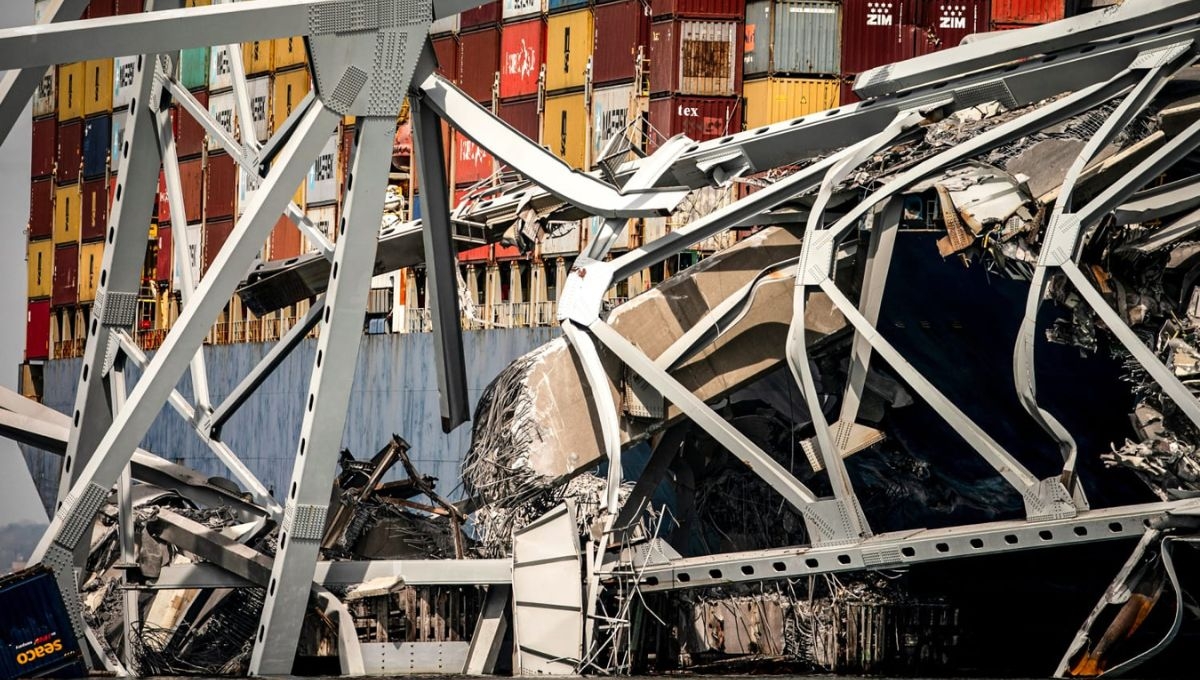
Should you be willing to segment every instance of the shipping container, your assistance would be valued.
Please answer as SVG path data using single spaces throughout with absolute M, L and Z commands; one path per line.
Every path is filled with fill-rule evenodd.
M 38 119 L 33 122 L 31 146 L 31 177 L 46 177 L 54 173 L 58 155 L 57 142 L 58 123 L 54 117 Z
M 545 86 L 547 91 L 555 91 L 583 87 L 586 80 L 587 65 L 591 56 L 595 41 L 592 12 L 588 9 L 584 9 L 550 15 L 547 22 L 546 55 L 546 77 Z
M 497 24 L 501 17 L 501 1 L 497 0 L 460 13 L 460 19 L 459 30 L 464 32 L 475 28 Z
M 547 13 L 554 13 L 562 12 L 586 6 L 589 0 L 547 0 Z
M 598 6 L 594 7 L 594 27 L 596 36 L 592 61 L 593 82 L 597 85 L 631 80 L 635 78 L 639 49 L 643 58 L 648 58 L 648 50 L 650 23 L 641 0 L 623 0 Z
M 460 26 L 460 14 L 454 14 L 434 21 L 430 24 L 430 33 L 435 36 L 458 33 Z
M 626 225 L 619 233 L 611 248 L 612 250 L 621 251 L 628 250 L 632 245 L 636 245 L 632 236 L 631 231 L 635 230 L 637 222 L 635 220 L 628 221 Z M 604 218 L 600 217 L 592 217 L 583 221 L 583 224 L 587 225 L 587 229 L 584 233 L 584 246 L 593 241 L 604 222 Z
M 916 42 L 919 30 L 912 25 L 918 20 L 918 0 L 844 0 L 842 8 L 841 68 L 844 73 L 855 74 L 883 65 L 915 57 Z
M 740 18 L 744 16 L 744 2 L 737 2 L 733 0 L 650 0 L 650 6 L 653 17 L 673 16 L 683 18 L 708 18 L 717 19 Z
M 45 71 L 33 96 L 32 113 L 35 118 L 54 114 L 57 106 L 56 83 L 57 67 L 50 67 Z
M 286 69 L 290 67 L 305 64 L 307 59 L 307 54 L 304 39 L 301 35 L 295 37 L 281 38 L 274 40 L 273 55 L 274 70 Z
M 506 24 L 501 28 L 500 81 L 500 97 L 504 99 L 520 97 L 537 94 L 541 69 L 545 59 L 544 43 L 546 31 L 546 23 L 540 18 L 514 23 Z
M 82 17 L 85 19 L 93 19 L 113 16 L 116 13 L 115 0 L 89 0 L 88 5 Z
M 210 61 L 210 51 L 208 47 L 181 50 L 179 73 L 180 84 L 189 91 L 207 87 Z
M 600 88 L 593 91 L 592 104 L 592 161 L 598 161 L 605 145 L 612 138 L 625 132 L 631 120 L 631 108 L 635 102 L 634 85 L 620 85 L 614 87 Z M 633 115 L 636 115 L 637 108 L 633 108 Z
M 53 306 L 74 305 L 77 301 L 77 292 L 79 257 L 79 246 L 75 243 L 56 247 L 54 253 L 54 267 L 52 279 L 53 289 L 51 299 Z
M 683 133 L 695 141 L 705 141 L 740 132 L 742 128 L 742 114 L 740 97 L 699 97 L 675 95 L 651 99 L 649 106 L 649 123 L 666 138 Z
M 54 243 L 59 244 L 77 243 L 79 241 L 82 218 L 82 199 L 80 186 L 77 184 L 69 186 L 57 188 L 55 194 L 55 211 L 53 237 Z
M 546 8 L 544 0 L 503 0 L 501 16 L 504 21 L 516 20 L 518 21 L 543 14 Z
M 210 57 L 208 81 L 210 89 L 215 91 L 226 89 L 232 86 L 232 72 L 227 45 L 215 45 L 210 50 Z
M 157 228 L 157 249 L 155 257 L 155 280 L 161 282 L 169 282 L 172 277 L 174 244 L 172 238 L 172 228 L 167 225 Z
M 85 96 L 86 62 L 59 65 L 57 77 L 57 116 L 60 121 L 68 121 L 83 117 Z
M 196 158 L 191 160 L 179 161 L 180 176 L 183 192 L 185 207 L 185 218 L 188 223 L 200 221 L 202 217 L 202 200 L 204 189 L 204 167 L 202 158 Z M 170 218 L 164 219 L 160 215 L 159 222 L 172 221 Z M 165 211 L 160 205 L 160 213 Z
M 754 2 L 747 5 L 743 63 L 746 74 L 780 73 L 801 74 L 835 74 L 841 71 L 841 4 L 826 0 L 775 0 Z
M 746 4 L 744 27 L 743 50 L 743 71 L 746 78 L 771 72 L 772 24 L 773 7 L 777 0 L 757 0 Z
M 282 260 L 295 257 L 301 254 L 301 235 L 299 230 L 293 222 L 286 216 L 282 216 L 277 222 L 268 240 L 267 255 L 267 260 Z
M 111 144 L 111 117 L 107 114 L 103 114 L 86 119 L 84 126 L 82 172 L 84 179 L 93 179 L 105 177 L 108 169 L 108 155 Z
M 438 63 L 438 73 L 457 85 L 460 81 L 459 41 L 457 37 L 449 35 L 433 39 L 434 50 Z
M 493 87 L 499 67 L 500 33 L 497 29 L 488 28 L 482 30 L 460 34 L 459 65 L 460 86 L 467 95 L 486 105 L 491 105 Z
M 272 118 L 276 129 L 280 127 L 302 101 L 311 89 L 308 70 L 304 68 L 284 72 L 276 73 L 273 81 L 272 112 Z
M 471 184 L 490 177 L 493 173 L 494 165 L 494 158 L 464 134 L 456 131 L 454 135 L 455 154 L 454 165 L 454 184 L 458 185 Z
M 109 173 L 115 175 L 118 171 L 120 160 L 120 151 L 125 127 L 127 122 L 128 114 L 128 109 L 115 111 L 111 115 L 111 129 L 109 154 Z
M 333 232 L 336 222 L 337 204 L 323 206 L 307 207 L 306 215 L 317 230 L 332 240 Z M 317 248 L 306 239 L 302 237 L 301 249 L 303 253 L 312 253 L 319 252 Z
M 80 241 L 87 242 L 103 239 L 107 226 L 109 210 L 109 181 L 102 177 L 97 179 L 81 182 L 82 211 Z
M 458 254 L 458 259 L 460 263 L 486 262 L 491 259 L 492 245 L 483 245 L 461 251 Z
M 235 97 L 233 91 L 228 91 L 209 95 L 208 102 L 208 110 L 217 124 L 231 135 L 235 140 L 238 136 L 237 119 Z M 223 148 L 216 136 L 207 136 L 207 147 L 210 152 Z
M 247 78 L 247 85 L 255 132 L 259 142 L 266 142 L 271 133 L 270 114 L 271 76 L 261 76 L 254 78 Z
M 54 214 L 54 196 L 55 190 L 53 180 L 49 179 L 31 181 L 30 215 L 29 226 L 29 239 L 34 240 L 51 238 L 53 234 Z
M 49 298 L 53 291 L 52 278 L 54 245 L 50 240 L 29 243 L 27 247 L 27 296 L 32 299 Z
M 769 78 L 764 80 L 748 81 L 744 84 L 744 112 L 745 128 L 751 129 L 798 118 L 822 111 L 839 107 L 842 81 L 829 79 L 783 78 Z
M 112 82 L 113 86 L 112 103 L 114 108 L 123 108 L 128 106 L 133 95 L 133 87 L 136 74 L 138 56 L 114 57 Z
M 547 226 L 547 232 L 541 235 L 540 252 L 542 256 L 554 256 L 580 253 L 581 243 L 581 230 L 579 221 L 571 222 L 549 222 Z
M 232 217 L 235 213 L 235 201 L 238 191 L 238 166 L 230 155 L 222 153 L 207 155 L 207 165 L 204 210 L 205 221 Z
M 201 266 L 203 251 L 203 226 L 199 224 L 188 224 L 182 233 L 187 238 L 186 250 L 188 257 L 188 262 L 193 282 L 199 282 L 201 275 Z M 172 283 L 172 289 L 177 291 L 182 284 L 182 274 L 179 270 L 183 263 L 173 256 Z M 180 238 L 180 229 L 172 229 L 172 240 Z M 179 247 L 172 244 L 173 249 Z
M 74 121 L 72 122 L 59 124 L 56 137 L 57 147 L 57 156 L 55 168 L 55 179 L 60 184 L 65 184 L 77 181 L 81 169 L 83 146 L 83 134 L 84 126 L 82 121 Z
M 99 282 L 99 277 L 103 261 L 103 250 L 105 243 L 102 241 L 94 243 L 84 244 L 80 248 L 79 279 L 77 287 L 77 294 L 80 302 L 94 302 Z
M 586 156 L 587 112 L 583 93 L 546 97 L 543 124 L 542 144 L 547 147 L 557 156 L 573 167 L 583 169 L 588 160 Z
M 114 59 L 98 59 L 85 62 L 85 72 L 83 96 L 83 112 L 85 116 L 110 112 L 113 107 L 113 77 Z
M 173 127 L 176 145 L 176 153 L 178 158 L 188 158 L 198 156 L 203 152 L 206 142 L 206 132 L 201 124 L 183 108 L 176 104 L 171 107 Z M 204 90 L 193 94 L 200 106 L 207 107 L 208 103 L 208 94 Z
M 997 26 L 1008 25 L 1035 25 L 1060 20 L 1076 14 L 1078 2 L 1074 0 L 991 0 L 990 21 Z
M 3 641 L 4 651 L 0 655 L 0 676 L 7 678 L 26 677 L 83 677 L 87 673 L 64 602 L 52 571 L 45 566 L 40 565 L 0 578 L 0 630 L 4 631 Z
M 25 355 L 27 360 L 49 360 L 49 352 L 50 300 L 45 300 L 29 301 L 27 315 Z M 80 669 L 84 674 L 87 670 Z
M 727 21 L 701 21 L 669 20 L 652 23 L 650 38 L 650 84 L 652 93 L 673 93 L 708 96 L 731 96 L 740 93 L 743 42 L 740 23 Z
M 860 102 L 861 98 L 854 92 L 853 87 L 854 81 L 852 77 L 844 78 L 841 82 L 839 106 L 844 106 Z
M 244 68 L 247 75 L 266 73 L 270 72 L 272 68 L 274 40 L 260 40 L 244 43 L 242 47 Z
M 991 0 L 939 0 L 922 4 L 923 14 L 920 18 L 920 25 L 925 29 L 917 45 L 917 54 L 926 54 L 957 46 L 967 35 L 988 31 L 990 23 L 990 8 Z
M 663 237 L 670 232 L 668 218 L 664 217 L 655 217 L 642 219 L 641 236 L 642 244 L 645 245 Z
M 215 220 L 206 222 L 203 227 L 203 239 L 201 270 L 201 275 L 208 271 L 220 250 L 233 230 L 234 222 L 231 218 L 222 220 Z
M 499 106 L 499 117 L 514 129 L 535 142 L 539 141 L 540 135 L 540 125 L 537 99 L 529 99 L 522 101 L 501 102 Z
M 328 140 L 308 173 L 304 189 L 307 202 L 313 205 L 337 201 L 341 184 L 338 171 L 341 164 L 339 159 L 340 151 L 339 147 L 340 135 L 336 131 Z

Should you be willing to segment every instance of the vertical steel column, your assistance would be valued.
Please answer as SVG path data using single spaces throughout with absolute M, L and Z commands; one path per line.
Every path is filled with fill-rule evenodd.
M 254 675 L 278 675 L 291 673 L 300 631 L 309 599 L 341 443 L 360 342 L 383 209 L 395 122 L 394 118 L 360 117 L 358 121 L 360 137 L 346 182 L 349 191 L 336 245 L 305 413 L 294 468 L 292 483 L 288 491 L 276 554 L 249 670 Z
M 122 472 L 118 486 L 118 506 L 120 561 L 126 567 L 136 564 L 135 527 L 132 506 L 132 462 Z M 138 605 L 139 593 L 136 589 L 130 588 L 129 571 L 127 567 L 122 571 L 122 582 L 127 588 L 123 594 L 124 632 L 124 655 L 123 660 L 126 670 L 132 674 L 137 674 L 136 659 L 132 642 L 138 632 L 140 616 L 140 609 Z M 114 411 L 119 411 L 123 404 L 127 393 L 124 370 L 124 357 L 118 356 L 110 373 L 109 383 Z

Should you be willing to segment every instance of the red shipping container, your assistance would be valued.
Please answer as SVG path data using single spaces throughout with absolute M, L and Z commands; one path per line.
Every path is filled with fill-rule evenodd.
M 31 183 L 31 197 L 29 223 L 28 227 L 30 240 L 46 239 L 52 236 L 54 214 L 54 187 L 52 179 L 36 180 Z
M 206 135 L 204 128 L 188 113 L 175 105 L 172 109 L 172 115 L 173 131 L 176 142 L 176 153 L 179 158 L 187 158 L 199 155 L 205 147 Z M 207 108 L 209 96 L 206 90 L 192 93 L 202 107 Z
M 667 20 L 654 22 L 651 26 L 649 39 L 650 81 L 652 93 L 677 93 L 702 96 L 734 96 L 741 92 L 744 40 L 742 22 L 715 21 Z
M 458 256 L 459 262 L 472 263 L 485 262 L 489 260 L 491 251 L 491 245 L 482 245 L 459 252 Z
M 57 125 L 54 117 L 34 121 L 32 135 L 31 177 L 46 177 L 53 174 L 58 152 L 57 147 Z
M 53 289 L 51 302 L 55 306 L 71 305 L 76 303 L 78 298 L 77 284 L 78 280 L 79 254 L 79 245 L 73 244 L 56 248 L 54 254 Z
M 437 38 L 432 41 L 438 64 L 438 73 L 456 84 L 460 82 L 460 68 L 459 45 L 458 39 L 453 35 Z
M 493 244 L 493 258 L 498 261 L 505 260 L 513 260 L 522 258 L 521 250 L 516 246 L 505 246 L 499 243 Z
M 917 55 L 926 54 L 958 46 L 967 35 L 989 31 L 990 0 L 956 0 L 949 2 L 939 0 L 935 2 L 927 2 L 922 6 L 923 14 L 920 21 L 920 26 L 925 29 L 917 44 Z
M 115 0 L 90 0 L 83 16 L 86 19 L 91 19 L 109 17 L 114 15 L 116 11 Z
M 536 98 L 523 101 L 500 102 L 498 116 L 516 130 L 535 142 L 539 139 L 540 124 Z
M 500 98 L 513 98 L 536 94 L 538 90 L 540 70 L 545 61 L 545 46 L 546 24 L 540 18 L 504 25 L 501 30 L 500 65 Z
M 179 166 L 185 205 L 185 210 L 187 222 L 192 223 L 200 221 L 202 217 L 201 207 L 204 189 L 203 176 L 203 159 L 199 158 L 180 162 Z M 166 188 L 165 177 L 160 174 L 158 213 L 158 219 L 160 223 L 166 223 L 172 221 Z
M 269 241 L 268 260 L 282 260 L 299 256 L 301 248 L 301 234 L 297 227 L 287 216 L 282 216 L 274 227 Z
M 492 175 L 494 158 L 462 133 L 455 132 L 455 156 L 454 183 L 458 185 L 475 183 Z
M 238 192 L 238 167 L 232 157 L 226 154 L 213 154 L 208 156 L 207 179 L 205 194 L 204 213 L 206 220 L 234 217 L 235 201 Z M 189 221 L 193 220 L 189 214 Z
M 854 79 L 852 77 L 841 82 L 840 105 L 847 105 L 859 102 L 861 99 L 853 90 Z
M 501 17 L 502 3 L 499 0 L 462 12 L 460 16 L 460 31 L 466 31 L 472 28 L 481 26 L 498 24 Z
M 116 0 L 116 14 L 120 15 L 140 13 L 143 11 L 144 5 L 144 0 Z
M 648 57 L 648 51 L 650 24 L 640 0 L 624 0 L 610 4 L 598 5 L 594 8 L 595 43 L 593 57 L 593 83 L 601 84 L 634 79 L 639 46 L 643 48 L 643 56 Z
M 650 4 L 652 15 L 656 17 L 671 15 L 676 17 L 689 18 L 744 18 L 745 12 L 745 1 L 737 2 L 733 0 L 651 0 Z
M 81 159 L 83 136 L 83 121 L 75 121 L 59 125 L 57 132 L 57 153 L 55 175 L 58 185 L 68 185 L 77 181 L 81 170 Z
M 918 30 L 912 26 L 918 21 L 918 6 L 916 0 L 845 0 L 842 9 L 842 45 L 841 64 L 844 73 L 855 74 L 883 65 L 915 57 Z
M 164 172 L 160 170 L 157 195 L 157 205 L 154 216 L 160 224 L 170 223 L 171 219 L 171 214 L 169 208 L 169 201 L 166 186 Z
M 163 282 L 167 282 L 171 280 L 173 273 L 173 249 L 172 230 L 169 225 L 158 227 L 158 248 L 155 263 L 155 280 Z
M 208 271 L 216 256 L 233 230 L 235 222 L 231 219 L 209 221 L 204 224 L 202 241 L 203 241 L 202 251 L 201 270 L 202 275 Z
M 492 100 L 492 89 L 499 66 L 500 32 L 493 27 L 467 34 L 460 34 L 460 63 L 461 87 L 465 93 L 477 101 L 489 106 Z
M 109 201 L 108 196 L 108 179 L 101 178 L 95 180 L 83 181 L 81 186 L 83 203 L 82 210 L 81 241 L 86 242 L 104 239 L 108 218 Z
M 998 25 L 1015 24 L 1040 24 L 1059 20 L 1076 13 L 1075 1 L 1071 0 L 992 0 L 990 16 L 991 23 Z
M 25 355 L 26 360 L 45 360 L 49 358 L 50 301 L 29 301 L 27 315 Z
M 740 132 L 742 127 L 742 110 L 740 97 L 696 97 L 676 95 L 651 100 L 649 106 L 649 123 L 667 138 L 683 133 L 695 141 L 705 141 Z

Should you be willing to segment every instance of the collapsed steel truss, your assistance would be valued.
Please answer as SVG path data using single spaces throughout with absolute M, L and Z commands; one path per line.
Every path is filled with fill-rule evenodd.
M 606 530 L 590 554 L 602 556 L 644 498 L 632 497 L 619 516 L 617 490 L 622 480 L 620 422 L 596 343 L 612 353 L 783 496 L 804 518 L 813 545 L 749 554 L 651 560 L 632 565 L 594 559 L 586 576 L 584 607 L 594 607 L 602 580 L 638 568 L 643 588 L 667 589 L 902 565 L 995 552 L 1126 538 L 1168 515 L 1197 513 L 1196 501 L 1091 510 L 1075 473 L 1078 455 L 1070 432 L 1038 404 L 1032 357 L 1035 316 L 1051 269 L 1062 270 L 1088 304 L 1187 416 L 1200 427 L 1200 402 L 1141 342 L 1082 274 L 1077 263 L 1081 233 L 1200 145 L 1200 122 L 1173 138 L 1084 206 L 1071 202 L 1072 189 L 1089 161 L 1146 106 L 1165 80 L 1200 54 L 1200 8 L 1185 0 L 1144 0 L 1058 23 L 996 36 L 864 74 L 857 85 L 866 102 L 702 143 L 681 137 L 607 175 L 570 169 L 435 74 L 429 22 L 478 4 L 476 0 L 265 0 L 182 9 L 178 0 L 156 0 L 145 14 L 78 21 L 87 0 L 54 0 L 45 24 L 0 31 L 0 68 L 10 69 L 0 86 L 0 127 L 11 127 L 48 64 L 140 53 L 96 298 L 74 411 L 65 418 L 28 405 L 5 403 L 0 426 L 7 435 L 64 452 L 57 511 L 32 560 L 53 567 L 81 642 L 91 637 L 80 611 L 77 579 L 93 517 L 115 486 L 119 489 L 125 553 L 131 553 L 129 487 L 132 478 L 183 485 L 187 474 L 136 448 L 157 414 L 169 403 L 250 493 L 252 504 L 193 481 L 193 486 L 251 517 L 280 523 L 278 555 L 257 571 L 239 566 L 255 560 L 231 546 L 220 569 L 177 570 L 164 576 L 177 586 L 258 584 L 268 591 L 250 665 L 252 674 L 290 674 L 310 591 L 339 606 L 320 584 L 352 567 L 317 562 L 375 260 L 395 115 L 410 97 L 423 206 L 422 243 L 434 315 L 442 420 L 447 431 L 466 421 L 468 408 L 446 175 L 440 152 L 443 119 L 533 183 L 474 208 L 472 219 L 487 222 L 541 200 L 560 201 L 605 219 L 599 236 L 574 264 L 559 306 L 559 320 L 584 369 L 609 463 Z M 1040 480 L 926 379 L 875 328 L 898 220 L 897 195 L 938 170 L 1111 101 L 1121 102 L 1066 174 L 1036 271 L 1013 367 L 1023 405 L 1063 450 L 1062 474 Z M 816 192 L 795 274 L 794 314 L 785 353 L 815 426 L 815 454 L 830 477 L 834 496 L 820 498 L 668 373 L 668 369 L 743 305 L 748 290 L 725 301 L 661 357 L 650 357 L 605 322 L 600 301 L 611 285 L 714 234 L 762 216 L 793 197 Z M 844 465 L 840 432 L 855 425 L 860 391 L 874 353 L 952 425 L 1025 501 L 1026 520 L 879 535 L 872 533 Z M 173 100 L 234 158 L 256 192 L 207 273 L 198 281 L 182 266 L 183 312 L 154 357 L 144 357 L 129 337 L 159 168 L 165 172 L 171 213 L 183 215 L 183 196 L 167 103 Z M 200 349 L 207 331 L 237 287 L 280 214 L 287 214 L 331 263 L 323 299 L 223 404 L 211 403 Z M 179 49 L 305 35 L 315 89 L 265 145 L 256 144 L 240 49 L 229 49 L 242 141 L 218 123 L 172 76 Z M 221 439 L 222 425 L 311 328 L 320 330 L 290 488 L 278 501 Z M 833 188 L 871 156 L 925 123 L 988 101 L 1015 108 L 1071 93 L 906 169 L 834 222 L 824 215 Z M 851 375 L 839 420 L 830 424 L 820 410 L 802 327 L 807 294 L 819 288 L 854 327 Z M 760 191 L 635 250 L 606 259 L 627 218 L 666 215 L 692 190 L 831 153 Z M 289 198 L 342 115 L 357 116 L 358 134 L 346 179 L 344 209 L 335 245 L 309 223 Z M 844 295 L 831 278 L 842 238 L 870 216 L 872 248 L 861 300 Z M 498 583 L 495 565 L 478 562 L 436 569 L 457 582 Z M 129 361 L 144 368 L 143 378 L 127 393 L 122 372 Z M 344 673 L 363 671 L 348 639 L 342 651 Z M 195 397 L 191 402 L 174 389 L 189 369 Z M 411 583 L 420 583 L 420 565 L 397 565 Z M 99 654 L 91 664 L 121 670 L 122 661 Z M 187 258 L 186 235 L 175 234 L 177 257 Z M 361 579 L 378 566 L 362 565 L 343 579 Z M 134 626 L 138 611 L 129 591 L 127 625 Z

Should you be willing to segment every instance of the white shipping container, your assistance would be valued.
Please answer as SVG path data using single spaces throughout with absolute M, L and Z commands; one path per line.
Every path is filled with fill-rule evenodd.
M 593 141 L 592 158 L 598 161 L 601 157 L 600 154 L 609 139 L 624 132 L 630 120 L 630 107 L 633 100 L 633 85 L 622 85 L 620 86 L 596 89 L 593 93 L 592 109 Z
M 137 65 L 137 56 L 114 57 L 113 65 L 113 108 L 120 108 L 127 107 L 133 95 L 133 88 Z
M 120 150 L 128 114 L 128 109 L 122 110 L 114 111 L 111 118 L 111 137 L 110 160 L 110 171 L 115 174 L 118 170 L 120 159 Z
M 55 113 L 56 101 L 56 67 L 50 67 L 43 76 L 33 96 L 32 112 L 34 117 L 40 117 Z
M 260 77 L 247 79 L 247 84 L 255 132 L 259 142 L 265 142 L 269 138 L 271 131 L 269 116 L 270 112 L 271 76 L 261 76 Z
M 579 220 L 572 222 L 549 222 L 548 229 L 553 235 L 543 233 L 541 243 L 541 253 L 545 256 L 580 253 L 582 231 Z
M 184 232 L 186 236 L 188 257 L 193 282 L 197 284 L 200 280 L 202 224 L 192 224 L 186 226 Z M 179 290 L 178 286 L 182 283 L 181 263 L 180 259 L 174 256 L 176 251 L 172 255 L 173 267 L 172 290 Z M 180 238 L 179 231 L 173 229 L 173 238 Z M 172 248 L 178 248 L 173 241 Z
M 306 210 L 306 214 L 318 231 L 324 234 L 329 240 L 333 241 L 333 232 L 336 219 L 337 204 L 331 204 L 325 206 L 311 207 Z M 303 236 L 301 244 L 303 253 L 315 253 L 320 251 Z
M 628 250 L 630 246 L 630 232 L 635 226 L 628 223 L 621 231 L 612 248 L 614 250 Z M 592 217 L 588 219 L 589 223 L 588 242 L 589 246 L 594 241 L 599 230 L 603 223 L 604 218 L 598 217 Z
M 235 99 L 232 90 L 221 93 L 209 95 L 208 110 L 218 125 L 230 133 L 235 139 L 239 136 L 238 132 Z M 210 151 L 222 148 L 218 140 L 212 136 L 208 136 L 207 147 Z
M 251 187 L 247 180 L 248 176 L 246 172 L 239 170 L 238 173 L 239 177 L 238 182 L 238 195 L 236 209 L 236 213 L 239 218 L 243 215 L 246 207 L 252 199 L 257 190 Z
M 214 91 L 232 87 L 232 80 L 230 58 L 227 45 L 212 46 L 210 51 L 209 84 L 210 89 Z
M 543 0 L 504 0 L 502 10 L 502 18 L 506 20 L 537 15 L 545 12 Z
M 306 186 L 306 199 L 309 204 L 317 204 L 335 202 L 338 197 L 339 182 L 337 176 L 339 164 L 339 135 L 336 131 L 327 142 L 308 174 Z
M 653 217 L 651 218 L 644 218 L 643 222 L 642 241 L 642 245 L 648 244 L 666 235 L 670 231 L 667 217 Z
M 460 14 L 452 14 L 454 15 L 433 21 L 430 26 L 430 33 L 433 35 L 452 33 L 458 33 L 460 25 Z

